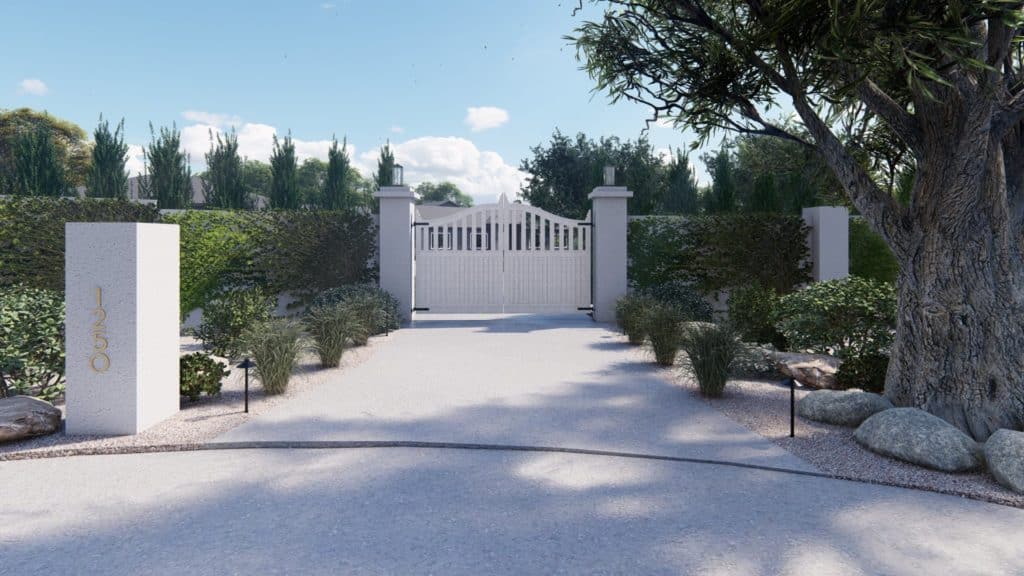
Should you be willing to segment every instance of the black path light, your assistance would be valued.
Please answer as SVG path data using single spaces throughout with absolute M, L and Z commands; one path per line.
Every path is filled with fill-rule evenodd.
M 790 390 L 790 436 L 791 438 L 795 436 L 795 394 L 796 382 L 794 378 L 788 378 L 788 382 Z
M 253 367 L 254 363 L 247 357 L 237 367 L 245 369 L 244 384 L 244 412 L 249 413 L 249 369 Z

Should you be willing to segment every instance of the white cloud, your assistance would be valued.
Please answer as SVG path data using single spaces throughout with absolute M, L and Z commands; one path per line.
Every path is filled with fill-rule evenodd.
M 213 113 L 203 111 L 191 110 L 182 111 L 182 117 L 188 121 L 220 127 L 237 126 L 241 124 L 241 120 L 238 116 L 225 114 Z
M 128 158 L 126 164 L 126 168 L 131 176 L 141 175 L 144 171 L 144 157 L 143 146 L 139 145 L 130 145 L 128 148 Z
M 41 96 L 46 95 L 49 90 L 48 86 L 41 80 L 37 78 L 25 78 L 19 84 L 19 93 Z
M 504 192 L 510 200 L 514 200 L 526 175 L 504 161 L 500 155 L 492 151 L 481 151 L 471 140 L 455 137 L 422 137 L 391 145 L 397 162 L 403 166 L 405 183 L 414 186 L 424 181 L 449 181 L 455 184 L 464 192 L 474 197 L 477 203 L 493 202 Z M 375 171 L 379 148 L 362 153 L 354 162 L 366 175 Z
M 470 128 L 473 132 L 477 132 L 499 127 L 508 122 L 509 118 L 508 112 L 501 108 L 485 106 L 486 107 L 471 107 L 467 108 L 467 114 L 464 121 Z

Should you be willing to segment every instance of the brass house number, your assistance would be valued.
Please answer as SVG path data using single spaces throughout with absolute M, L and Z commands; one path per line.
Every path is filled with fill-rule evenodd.
M 96 307 L 91 311 L 94 318 L 91 329 L 93 338 L 93 350 L 89 359 L 89 366 L 91 370 L 97 373 L 104 373 L 110 368 L 110 359 L 107 354 L 108 342 L 105 322 L 107 314 L 102 304 L 102 289 L 98 286 L 95 291 Z

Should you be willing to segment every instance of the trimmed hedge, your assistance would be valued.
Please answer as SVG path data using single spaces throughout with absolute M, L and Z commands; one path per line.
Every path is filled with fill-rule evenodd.
M 703 294 L 713 294 L 730 288 L 756 283 L 784 294 L 809 281 L 811 268 L 806 240 L 809 229 L 799 216 L 776 214 L 726 214 L 689 217 L 667 216 L 637 218 L 630 222 L 628 249 L 630 261 L 629 275 L 632 285 L 641 288 L 677 280 L 691 284 Z
M 869 279 L 892 283 L 896 281 L 899 269 L 898 262 L 882 237 L 870 229 L 866 222 L 860 218 L 851 218 L 849 224 L 849 242 L 850 274 L 856 276 Z
M 64 292 L 65 222 L 157 222 L 160 218 L 158 211 L 152 206 L 116 199 L 82 199 L 27 197 L 13 197 L 0 200 L 0 287 L 19 285 Z
M 181 314 L 201 306 L 221 289 L 255 284 L 272 293 L 288 291 L 301 298 L 335 286 L 374 280 L 375 272 L 370 266 L 375 250 L 376 228 L 370 214 L 362 211 L 180 211 L 162 216 L 151 206 L 121 200 L 101 199 L 13 198 L 0 200 L 0 287 L 17 284 L 60 291 L 64 288 L 64 223 L 69 222 L 165 222 L 181 226 Z

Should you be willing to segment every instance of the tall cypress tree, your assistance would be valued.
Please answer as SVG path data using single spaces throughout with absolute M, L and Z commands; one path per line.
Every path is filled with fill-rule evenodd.
M 92 149 L 92 162 L 87 175 L 87 195 L 91 197 L 118 198 L 123 199 L 127 197 L 128 189 L 128 172 L 126 168 L 128 153 L 128 146 L 124 142 L 123 134 L 124 122 L 122 118 L 113 134 L 110 130 L 109 124 L 101 115 L 99 123 L 94 132 L 94 145 Z
M 161 127 L 159 136 L 157 136 L 150 122 L 151 142 L 149 147 L 144 149 L 147 174 L 139 179 L 142 196 L 148 198 L 155 198 L 159 209 L 178 209 L 191 207 L 192 196 L 191 175 L 188 155 L 180 150 L 180 133 L 173 124 L 171 128 Z
M 736 187 L 733 161 L 729 149 L 724 146 L 714 155 L 705 155 L 704 160 L 712 175 L 712 185 L 705 199 L 706 210 L 710 213 L 729 213 L 735 211 L 736 197 Z
M 328 154 L 328 165 L 326 178 L 324 186 L 324 208 L 334 210 L 354 207 L 354 200 L 348 192 L 349 183 L 348 178 L 350 167 L 350 160 L 346 152 L 347 138 L 345 138 L 340 149 L 336 139 L 332 139 L 332 144 Z
M 297 166 L 294 143 L 289 133 L 281 144 L 275 134 L 273 138 L 273 150 L 270 160 L 272 179 L 270 203 L 271 208 L 295 209 L 299 207 L 299 196 L 296 176 Z
M 201 177 L 206 205 L 213 207 L 232 209 L 241 209 L 247 207 L 247 196 L 242 175 L 242 161 L 238 154 L 238 144 L 237 135 L 233 129 L 230 133 L 225 135 L 223 139 L 218 132 L 215 139 L 211 130 L 210 135 L 211 147 L 205 156 L 208 171 Z
M 668 167 L 666 177 L 666 193 L 663 203 L 663 212 L 673 214 L 684 214 L 690 215 L 698 213 L 698 189 L 695 177 L 690 167 L 688 157 L 678 148 Z
M 15 144 L 12 180 L 12 191 L 15 195 L 34 196 L 63 196 L 70 190 L 62 158 L 49 130 L 43 126 L 33 130 L 27 130 L 21 134 Z
M 378 189 L 387 186 L 394 185 L 393 177 L 395 162 L 395 158 L 388 142 L 381 150 L 379 159 L 377 173 L 375 177 L 375 181 Z

